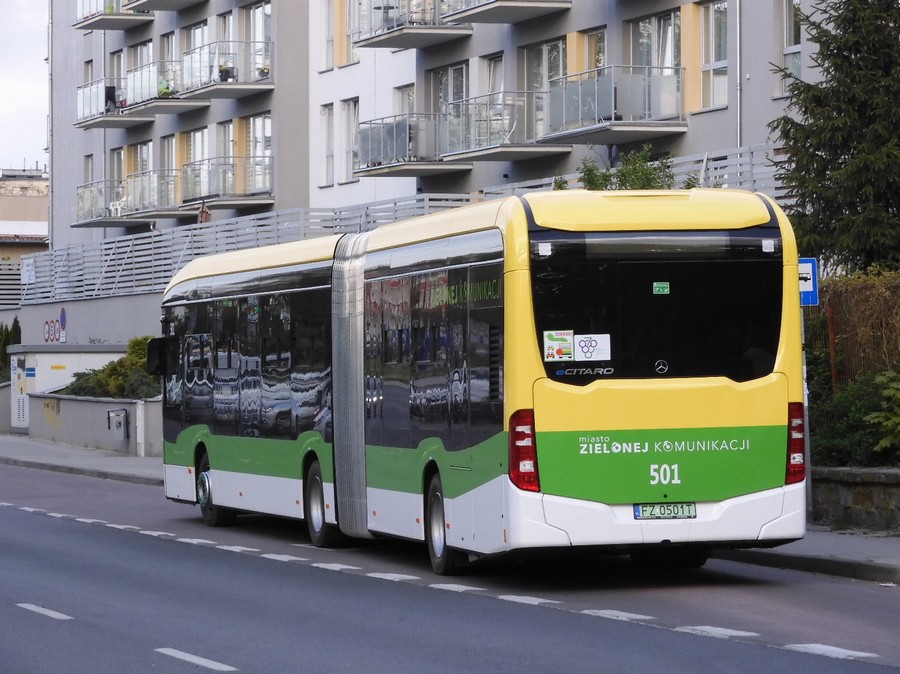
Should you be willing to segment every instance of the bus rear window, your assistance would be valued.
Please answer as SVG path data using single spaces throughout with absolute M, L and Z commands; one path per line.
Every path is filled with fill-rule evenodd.
M 658 232 L 575 233 L 545 229 L 531 232 L 531 274 L 537 337 L 548 378 L 580 386 L 602 378 L 726 377 L 742 383 L 772 373 L 779 338 L 782 303 L 782 242 L 778 227 L 760 226 L 741 230 Z

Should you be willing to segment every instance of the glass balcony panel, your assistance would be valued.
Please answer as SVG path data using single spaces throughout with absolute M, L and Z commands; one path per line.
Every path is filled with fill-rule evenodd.
M 533 143 L 543 132 L 548 97 L 546 92 L 513 91 L 509 92 L 498 92 L 462 100 L 448 105 L 442 120 L 446 124 L 446 153 L 463 152 L 504 145 Z
M 216 199 L 247 196 L 252 194 L 272 193 L 272 172 L 273 160 L 271 156 L 252 156 L 250 157 L 237 157 L 215 158 L 195 161 L 184 165 L 182 169 L 182 201 L 187 202 L 208 199 Z
M 129 175 L 126 179 L 125 189 L 126 207 L 126 212 L 130 213 L 176 209 L 180 204 L 178 193 L 180 171 L 176 169 L 156 169 Z
M 550 112 L 546 134 L 552 134 L 622 121 L 633 122 L 683 121 L 681 90 L 681 69 L 669 67 L 607 66 L 557 79 L 550 82 L 549 97 Z
M 423 161 L 438 161 L 440 157 L 437 151 L 437 125 L 438 115 L 429 113 L 409 113 L 362 122 L 359 126 L 359 146 L 357 170 L 395 164 Z
M 273 42 L 249 42 L 221 41 L 200 46 L 185 52 L 182 61 L 183 80 L 185 90 L 190 90 L 209 85 L 221 83 L 242 83 L 255 82 L 272 77 L 273 54 Z
M 175 96 L 181 89 L 181 63 L 172 61 L 158 61 L 134 68 L 127 72 L 125 86 L 127 105 L 133 105 L 160 98 L 167 98 Z
M 76 121 L 82 121 L 106 114 L 118 114 L 126 103 L 125 80 L 117 78 L 105 78 L 78 86 L 76 90 Z
M 123 216 L 125 211 L 124 186 L 122 180 L 101 180 L 76 187 L 76 222 L 84 222 L 104 218 L 119 218 Z

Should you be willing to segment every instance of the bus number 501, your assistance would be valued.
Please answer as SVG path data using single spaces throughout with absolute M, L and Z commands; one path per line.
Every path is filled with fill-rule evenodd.
M 650 464 L 650 484 L 653 485 L 661 484 L 665 485 L 672 484 L 681 484 L 678 464 Z

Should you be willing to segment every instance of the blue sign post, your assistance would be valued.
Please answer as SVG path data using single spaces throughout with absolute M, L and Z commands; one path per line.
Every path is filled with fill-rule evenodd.
M 801 306 L 817 306 L 819 302 L 818 269 L 818 261 L 814 258 L 799 258 L 799 279 Z

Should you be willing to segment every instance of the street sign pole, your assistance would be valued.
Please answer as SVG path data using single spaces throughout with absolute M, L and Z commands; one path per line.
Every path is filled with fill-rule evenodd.
M 812 474 L 808 406 L 808 393 L 806 355 L 805 319 L 802 313 L 802 306 L 819 306 L 818 261 L 814 258 L 800 258 L 798 266 L 801 313 L 801 333 L 803 356 L 803 375 L 805 455 L 807 470 L 806 490 L 807 500 L 807 519 L 812 520 Z

